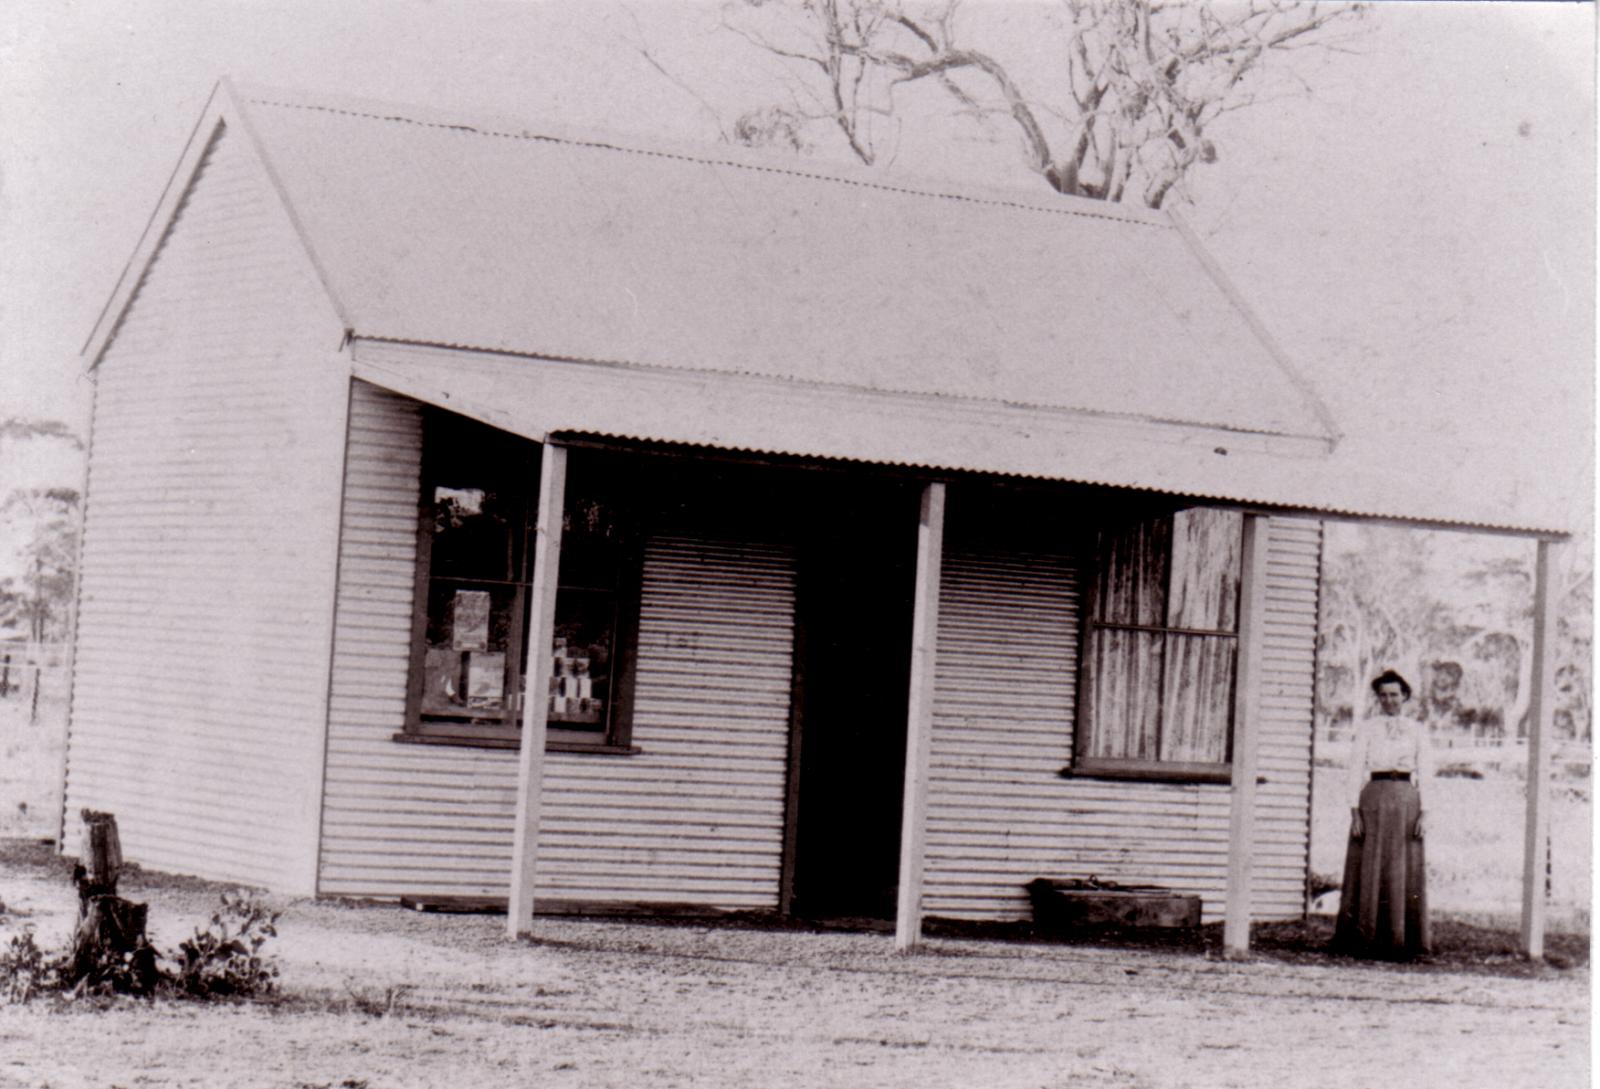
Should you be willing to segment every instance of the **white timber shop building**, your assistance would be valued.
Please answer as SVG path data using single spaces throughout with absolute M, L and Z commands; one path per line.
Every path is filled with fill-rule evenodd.
M 1177 215 L 1071 198 L 885 182 L 878 175 L 728 148 L 664 148 L 226 83 L 219 84 L 83 354 L 96 382 L 61 842 L 84 807 L 116 813 L 126 857 L 147 866 L 310 896 L 507 900 L 510 934 L 528 932 L 535 911 L 739 910 L 894 919 L 901 948 L 917 944 L 924 918 L 1025 919 L 1036 876 L 1153 884 L 1196 895 L 1239 951 L 1251 920 L 1301 917 L 1306 901 L 1322 520 L 1365 517 L 1537 538 L 1541 647 L 1550 648 L 1549 554 L 1565 528 L 1480 489 L 1409 479 L 1402 451 L 1349 450 L 1328 412 Z M 1542 775 L 1529 798 L 1526 944 L 1542 945 Z M 1532 735 L 1537 768 L 1552 681 L 1542 653 Z

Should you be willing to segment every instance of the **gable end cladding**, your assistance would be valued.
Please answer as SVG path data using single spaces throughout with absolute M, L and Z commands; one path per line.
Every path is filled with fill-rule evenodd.
M 127 857 L 156 868 L 303 892 L 315 891 L 310 856 L 317 832 L 347 375 L 329 349 L 339 342 L 321 290 L 244 134 L 217 118 L 199 139 L 201 153 L 98 355 L 65 801 L 67 842 L 75 842 L 72 815 L 85 807 L 116 812 Z

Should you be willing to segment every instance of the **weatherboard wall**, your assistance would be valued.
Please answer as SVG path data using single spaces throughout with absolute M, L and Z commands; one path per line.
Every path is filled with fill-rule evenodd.
M 67 850 L 76 850 L 77 814 L 83 806 L 116 814 L 125 857 L 153 868 L 311 892 L 328 664 L 347 366 L 335 356 L 341 332 L 285 214 L 243 133 L 218 126 L 172 222 L 99 364 L 87 497 L 66 788 Z
M 972 919 L 1024 918 L 1030 909 L 1023 885 L 1035 877 L 1094 878 L 1128 884 L 1157 884 L 1200 895 L 1207 921 L 1221 918 L 1228 865 L 1229 789 L 1226 784 L 1174 783 L 1062 776 L 1072 762 L 1080 627 L 1081 558 L 1068 551 L 1032 552 L 960 544 L 962 507 L 951 504 L 952 541 L 944 557 L 937 652 L 924 910 L 928 915 Z M 1267 610 L 1261 628 L 1260 749 L 1256 806 L 1252 914 L 1259 919 L 1301 915 L 1308 848 L 1312 704 L 1321 529 L 1315 521 L 1274 518 L 1268 521 Z
M 538 900 L 694 904 L 730 908 L 774 908 L 778 896 L 792 643 L 793 557 L 783 546 L 684 534 L 651 538 L 645 553 L 632 740 L 639 751 L 630 755 L 548 752 L 539 851 Z M 396 742 L 405 719 L 415 573 L 421 426 L 419 403 L 357 380 L 352 390 L 329 726 L 320 882 L 323 894 L 371 896 L 505 896 L 509 884 L 517 776 L 514 751 Z

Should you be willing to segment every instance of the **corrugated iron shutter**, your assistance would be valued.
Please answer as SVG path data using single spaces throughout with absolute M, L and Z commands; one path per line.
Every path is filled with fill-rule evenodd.
M 548 753 L 539 868 L 540 896 L 595 901 L 698 903 L 723 907 L 771 907 L 777 898 L 793 613 L 793 559 L 782 547 L 682 537 L 653 539 L 646 548 L 633 724 L 634 755 Z M 345 895 L 505 895 L 510 871 L 517 761 L 514 752 L 396 743 L 392 736 L 403 727 L 414 577 L 420 424 L 416 403 L 358 382 L 354 386 L 324 824 L 322 890 Z
M 1070 555 L 953 547 L 944 560 L 934 719 L 925 911 L 932 915 L 979 919 L 1026 917 L 1029 909 L 1023 885 L 1036 876 L 1090 877 L 1133 883 L 1156 883 L 1202 895 L 1207 918 L 1220 918 L 1227 866 L 1228 794 L 1226 785 L 1061 778 L 1058 772 L 1072 760 L 1080 621 L 1079 561 Z M 1273 518 L 1270 525 L 1262 735 L 1253 908 L 1258 917 L 1289 917 L 1301 913 L 1307 845 L 1312 673 L 1321 528 L 1316 523 Z
M 115 812 L 126 857 L 153 868 L 309 892 L 316 817 L 318 763 L 325 709 L 345 379 L 331 360 L 339 331 L 282 209 L 238 136 L 218 136 L 97 372 L 96 412 L 88 492 L 66 802 L 70 850 L 81 806 Z
M 794 592 L 794 558 L 787 548 L 674 536 L 652 540 L 646 548 L 632 740 L 642 753 L 618 760 L 553 753 L 547 773 L 541 849 L 541 882 L 552 896 L 589 900 L 636 899 L 754 908 L 773 907 L 777 901 L 785 782 Z

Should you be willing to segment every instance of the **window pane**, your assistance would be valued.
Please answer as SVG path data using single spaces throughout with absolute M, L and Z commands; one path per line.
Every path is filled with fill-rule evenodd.
M 549 691 L 549 722 L 560 729 L 593 732 L 595 741 L 606 741 L 614 708 L 613 695 L 619 591 L 625 560 L 636 533 L 629 504 L 617 497 L 616 466 L 573 457 L 564 517 Z
M 1169 517 L 1164 517 L 1104 530 L 1099 535 L 1099 564 L 1095 597 L 1095 620 L 1104 623 L 1155 626 L 1166 625 L 1166 590 L 1168 555 L 1170 550 L 1171 525 Z
M 1242 513 L 1209 508 L 1194 508 L 1176 512 L 1172 517 L 1171 544 L 1171 583 L 1168 615 L 1164 622 L 1169 627 L 1236 632 L 1241 563 Z
M 1166 638 L 1165 696 L 1162 702 L 1160 760 L 1225 763 L 1228 759 L 1227 742 L 1233 694 L 1233 675 L 1236 640 L 1232 637 L 1170 634 Z
M 1093 631 L 1090 666 L 1092 679 L 1089 715 L 1090 735 L 1086 756 L 1154 760 L 1158 755 L 1157 743 L 1161 706 L 1163 634 L 1102 628 Z
M 430 573 L 484 579 L 515 579 L 521 576 L 527 510 L 537 483 L 537 445 L 464 418 L 445 413 L 429 413 L 425 426 L 425 469 L 427 481 L 423 496 L 431 514 Z
M 605 729 L 610 706 L 616 612 L 616 595 L 603 591 L 562 589 L 558 591 L 553 656 L 553 666 L 549 690 L 549 721 L 568 728 L 601 731 Z
M 624 552 L 631 540 L 633 528 L 623 516 L 621 504 L 594 485 L 575 475 L 575 487 L 570 490 L 564 522 L 559 580 L 560 586 L 612 590 L 616 588 Z
M 479 583 L 455 579 L 435 579 L 430 581 L 422 701 L 423 714 L 475 718 L 502 719 L 508 709 L 507 664 L 514 659 L 521 640 L 512 638 L 518 618 L 517 588 L 499 584 Z

